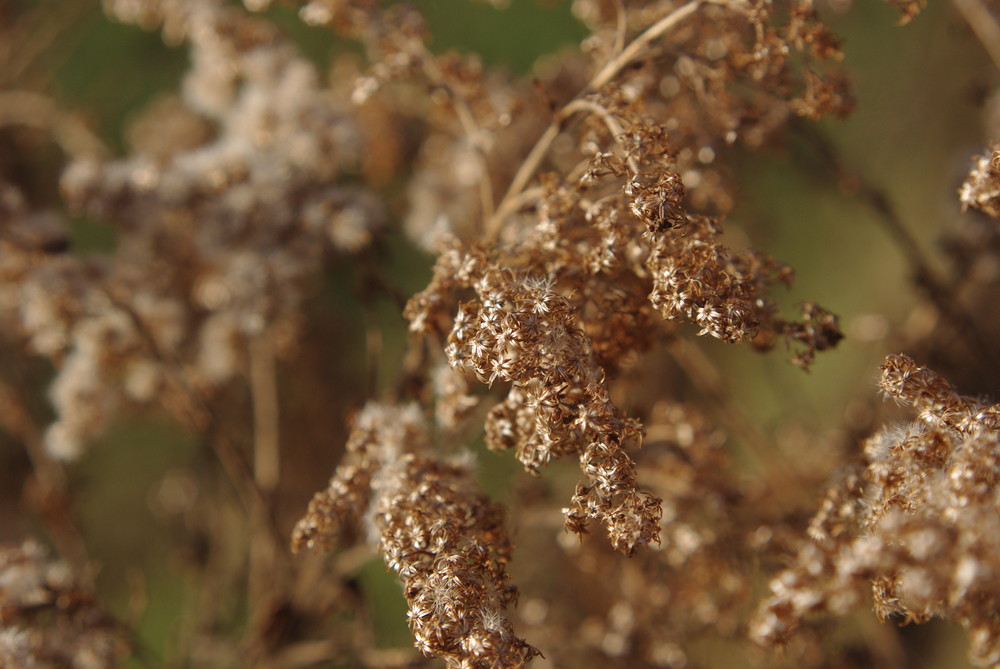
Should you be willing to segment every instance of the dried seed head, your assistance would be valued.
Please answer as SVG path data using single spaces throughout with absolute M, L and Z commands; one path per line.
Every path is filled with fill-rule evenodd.
M 348 445 L 346 460 L 338 468 L 328 488 L 315 496 L 305 517 L 297 523 L 292 543 L 293 549 L 318 546 L 329 549 L 344 537 L 346 528 L 366 520 L 372 541 L 382 554 L 389 568 L 399 575 L 409 607 L 408 621 L 418 649 L 426 655 L 444 657 L 449 668 L 487 669 L 493 667 L 518 668 L 540 653 L 516 635 L 502 611 L 516 601 L 517 593 L 505 570 L 512 551 L 502 508 L 479 492 L 468 465 L 429 457 L 427 429 L 416 406 L 398 407 L 369 403 L 358 417 Z

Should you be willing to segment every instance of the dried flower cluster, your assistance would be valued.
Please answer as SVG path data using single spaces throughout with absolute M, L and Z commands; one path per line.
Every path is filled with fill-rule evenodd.
M 248 343 L 267 337 L 293 337 L 302 280 L 316 271 L 329 248 L 353 253 L 367 245 L 383 214 L 377 201 L 362 188 L 336 183 L 341 171 L 358 162 L 360 136 L 348 110 L 321 86 L 315 69 L 284 42 L 274 27 L 218 2 L 140 3 L 110 3 L 108 10 L 117 18 L 162 27 L 169 40 L 190 42 L 193 67 L 184 80 L 182 106 L 154 107 L 146 121 L 158 130 L 132 157 L 114 161 L 84 156 L 71 163 L 62 177 L 62 192 L 70 209 L 114 222 L 119 232 L 116 251 L 110 258 L 82 258 L 59 253 L 65 241 L 57 215 L 31 211 L 13 185 L 3 184 L 2 318 L 13 332 L 22 332 L 32 350 L 62 362 L 51 393 L 58 416 L 45 437 L 49 451 L 67 459 L 78 456 L 85 442 L 100 434 L 121 401 L 146 402 L 170 393 L 183 395 L 176 413 L 184 418 L 184 396 L 212 391 L 242 371 Z M 155 115 L 170 113 L 174 123 L 161 124 Z
M 117 667 L 130 650 L 126 631 L 102 610 L 91 591 L 79 584 L 67 565 L 52 560 L 47 551 L 37 543 L 30 541 L 19 547 L 0 548 L 0 666 L 30 669 L 100 669 Z
M 806 367 L 817 351 L 832 348 L 841 337 L 835 317 L 818 307 L 807 304 L 802 324 L 780 320 L 767 288 L 791 281 L 791 271 L 760 253 L 733 253 L 720 242 L 721 229 L 717 221 L 688 212 L 686 183 L 707 202 L 710 182 L 694 164 L 711 164 L 717 151 L 741 138 L 752 145 L 761 142 L 766 131 L 757 125 L 760 116 L 786 117 L 792 112 L 810 116 L 847 111 L 831 80 L 813 70 L 813 63 L 836 58 L 836 45 L 806 6 L 796 6 L 787 24 L 772 28 L 767 8 L 704 6 L 692 2 L 662 14 L 637 12 L 636 39 L 630 46 L 601 44 L 599 37 L 612 23 L 592 8 L 580 7 L 595 33 L 590 47 L 610 59 L 559 112 L 507 186 L 507 193 L 496 207 L 484 196 L 480 212 L 445 207 L 444 223 L 458 231 L 477 226 L 459 217 L 480 216 L 485 234 L 502 241 L 492 249 L 438 236 L 440 253 L 432 284 L 407 305 L 412 330 L 446 336 L 449 365 L 490 385 L 499 380 L 512 384 L 506 399 L 490 413 L 485 427 L 490 448 L 514 448 L 521 462 L 533 472 L 554 457 L 577 454 L 586 478 L 578 487 L 567 513 L 567 527 L 581 533 L 591 518 L 605 523 L 613 546 L 628 555 L 658 538 L 659 500 L 637 489 L 631 451 L 641 444 L 641 425 L 615 408 L 605 379 L 629 356 L 645 350 L 674 329 L 654 323 L 652 307 L 669 320 L 692 320 L 701 331 L 729 342 L 749 341 L 767 351 L 779 336 L 805 345 L 795 360 Z M 685 20 L 725 35 L 700 70 L 691 60 L 646 54 L 636 63 L 638 48 L 663 34 L 661 50 L 693 40 Z M 722 83 L 747 77 L 756 86 L 803 94 L 788 101 L 767 97 L 773 111 L 750 110 L 764 100 L 734 97 Z M 454 112 L 464 126 L 462 110 L 485 108 L 496 119 L 506 114 L 488 101 L 467 101 Z M 793 86 L 791 53 L 798 53 L 807 65 L 802 91 Z M 728 117 L 703 120 L 696 108 L 702 104 L 715 110 L 732 109 Z M 480 161 L 488 167 L 497 159 L 486 148 L 506 142 L 479 146 Z M 559 137 L 571 139 L 578 149 L 556 153 Z M 686 140 L 703 144 L 697 154 L 675 148 Z M 476 128 L 477 135 L 505 130 L 494 123 Z M 531 180 L 546 159 L 555 169 Z M 571 133 L 568 121 L 578 116 L 583 120 Z M 505 171 L 490 169 L 494 182 Z M 664 94 L 665 81 L 677 87 Z M 475 300 L 462 301 L 473 290 Z
M 752 558 L 751 545 L 742 534 L 744 526 L 740 506 L 748 499 L 736 479 L 725 452 L 723 435 L 694 407 L 661 401 L 652 408 L 643 449 L 637 458 L 643 484 L 662 499 L 661 544 L 648 547 L 626 561 L 597 541 L 578 542 L 566 536 L 551 544 L 552 536 L 528 536 L 523 539 L 549 570 L 563 570 L 565 585 L 551 584 L 519 607 L 519 616 L 538 630 L 537 637 L 548 640 L 542 650 L 566 665 L 685 667 L 692 642 L 738 638 L 742 613 L 750 592 L 747 565 Z M 562 599 L 571 602 L 570 615 L 558 615 L 555 610 Z
M 964 207 L 973 207 L 995 218 L 1000 217 L 1000 208 L 997 203 L 1000 193 L 1000 154 L 996 149 L 989 155 L 976 157 L 974 166 L 960 191 L 960 201 Z
M 72 464 L 122 418 L 160 407 L 193 436 L 198 455 L 161 475 L 147 496 L 154 515 L 183 540 L 172 558 L 193 590 L 169 665 L 356 666 L 366 669 L 445 665 L 450 668 L 709 666 L 705 646 L 762 666 L 781 661 L 758 647 L 797 643 L 787 662 L 804 668 L 880 661 L 879 650 L 802 641 L 807 618 L 855 610 L 873 588 L 877 617 L 907 623 L 943 617 L 967 628 L 974 663 L 1000 667 L 999 407 L 971 398 L 903 354 L 883 365 L 882 391 L 918 412 L 916 421 L 878 431 L 864 443 L 864 463 L 851 465 L 849 438 L 821 437 L 794 423 L 758 427 L 729 393 L 709 338 L 762 353 L 781 347 L 806 371 L 844 338 L 836 315 L 811 301 L 784 308 L 793 268 L 751 246 L 759 231 L 738 208 L 739 163 L 802 138 L 810 121 L 847 116 L 857 104 L 838 40 L 820 14 L 851 4 L 802 0 L 573 0 L 568 7 L 586 35 L 579 49 L 541 58 L 528 79 L 500 71 L 474 54 L 438 51 L 420 5 L 365 0 L 105 0 L 109 18 L 154 32 L 188 55 L 188 68 L 176 92 L 160 96 L 129 124 L 127 152 L 116 157 L 75 117 L 33 91 L 0 91 L 0 444 L 23 444 L 23 495 L 74 569 L 99 561 L 75 521 Z M 0 552 L 0 666 L 112 667 L 131 651 L 125 628 L 100 611 L 96 598 L 34 543 Z M 892 220 L 936 322 L 922 330 L 913 316 L 894 343 L 995 387 L 989 292 L 999 284 L 1000 237 L 980 219 L 976 234 L 951 241 L 952 256 L 973 268 L 941 280 Z M 6 144 L 16 124 L 39 129 L 62 150 L 58 200 L 46 200 L 27 176 L 8 168 Z M 375 553 L 401 585 L 414 648 L 389 648 L 362 562 Z M 998 152 L 978 159 L 959 196 L 963 206 L 1000 218 Z M 71 242 L 75 216 L 111 224 L 115 247 L 83 254 Z M 324 73 L 278 25 L 286 23 L 337 46 Z M 841 181 L 893 219 L 887 199 L 840 164 L 828 165 Z M 15 56 L 0 40 L 0 85 L 32 88 Z M 840 475 L 808 527 L 814 485 L 840 465 Z M 862 398 L 853 404 L 850 432 L 871 433 L 875 413 Z M 417 248 L 433 256 L 430 281 L 422 287 L 400 273 L 424 260 Z M 363 331 L 367 357 L 340 351 L 344 331 Z M 906 24 L 923 8 L 922 0 L 889 0 Z M 492 472 L 502 457 L 514 458 L 530 476 Z M 338 427 L 350 403 L 356 413 L 345 445 Z M 401 313 L 409 333 L 394 332 L 387 305 Z M 32 390 L 46 385 L 54 412 L 46 412 Z M 491 484 L 508 490 L 503 505 L 481 491 Z M 770 579 L 771 596 L 756 604 L 753 590 Z M 962 355 L 941 331 L 964 333 Z M 809 462 L 829 440 L 841 448 Z M 333 478 L 301 511 L 332 466 Z
M 1000 478 L 1000 407 L 959 395 L 948 382 L 904 355 L 890 356 L 882 368 L 881 389 L 889 396 L 914 408 L 919 414 L 914 423 L 883 429 L 864 444 L 867 463 L 863 477 L 849 476 L 831 492 L 809 530 L 813 541 L 801 548 L 794 565 L 771 582 L 772 595 L 758 614 L 751 633 L 762 642 L 780 643 L 808 616 L 824 612 L 841 614 L 858 604 L 864 593 L 872 589 L 876 611 L 880 617 L 922 622 L 934 616 L 944 616 L 962 623 L 970 638 L 970 658 L 982 667 L 1000 664 L 1000 632 L 994 612 L 999 597 L 996 559 L 999 535 L 997 482 Z
M 488 667 L 521 667 L 539 652 L 516 635 L 502 611 L 516 600 L 517 590 L 509 582 L 506 567 L 513 549 L 504 525 L 504 511 L 478 491 L 469 466 L 458 461 L 443 461 L 430 456 L 426 428 L 418 408 L 370 404 L 358 415 L 344 461 L 325 491 L 318 493 L 294 532 L 293 548 L 318 545 L 330 546 L 349 528 L 365 522 L 387 564 L 401 578 L 409 607 L 408 620 L 419 650 L 429 656 L 441 656 L 455 669 L 484 669 Z

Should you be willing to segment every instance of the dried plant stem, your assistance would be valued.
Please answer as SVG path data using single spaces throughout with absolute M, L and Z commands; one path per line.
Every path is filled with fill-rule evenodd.
M 227 476 L 231 481 L 248 513 L 254 518 L 266 519 L 266 528 L 274 545 L 282 545 L 283 541 L 270 513 L 270 502 L 255 480 L 253 469 L 242 451 L 220 427 L 220 422 L 209 405 L 183 374 L 184 365 L 175 356 L 161 349 L 146 324 L 126 300 L 117 298 L 118 291 L 112 286 L 107 286 L 104 291 L 112 304 L 128 316 L 151 356 L 161 363 L 179 398 L 178 412 L 189 427 L 206 436 L 206 442 L 216 456 Z
M 78 119 L 70 114 L 62 112 L 50 98 L 28 91 L 0 91 L 0 127 L 15 125 L 21 125 L 47 131 L 56 142 L 67 154 L 75 156 L 105 156 L 109 153 L 103 143 Z
M 504 200 L 495 212 L 494 219 L 502 222 L 509 215 L 525 206 L 538 200 L 544 195 L 545 191 L 542 187 L 533 187 L 531 188 L 526 188 L 516 195 Z
M 384 269 L 388 262 L 383 253 L 367 253 L 360 257 L 362 279 L 357 286 L 357 296 L 363 307 L 365 320 L 366 372 L 366 380 L 365 397 L 372 398 L 378 395 L 385 341 L 383 335 L 385 324 L 379 312 L 378 299 L 388 298 L 400 313 L 404 311 L 408 298 L 399 291 L 385 274 Z
M 621 70 L 638 57 L 649 44 L 690 16 L 699 8 L 704 0 L 692 0 L 665 16 L 647 29 L 629 44 L 620 54 L 605 65 L 591 81 L 586 88 L 587 92 L 600 89 L 612 80 Z
M 261 491 L 272 491 L 277 485 L 280 477 L 279 408 L 275 358 L 272 340 L 266 333 L 250 342 L 250 375 L 254 420 L 254 478 Z
M 564 124 L 578 111 L 582 111 L 587 108 L 576 106 L 586 94 L 597 90 L 609 83 L 620 71 L 641 54 L 650 43 L 689 17 L 703 4 L 703 0 L 691 0 L 665 16 L 637 37 L 614 58 L 603 67 L 574 99 L 556 113 L 553 120 L 534 145 L 515 175 L 506 193 L 491 217 L 485 218 L 486 222 L 483 235 L 488 242 L 496 239 L 504 221 L 504 215 L 511 210 L 507 203 L 520 194 L 535 174 L 556 138 L 564 128 Z
M 567 117 L 560 111 L 553 122 L 548 126 L 531 150 L 515 175 L 507 192 L 499 204 L 493 216 L 487 220 L 484 232 L 484 236 L 487 241 L 494 241 L 497 237 L 504 220 L 499 214 L 509 212 L 508 203 L 522 192 L 535 173 L 556 138 L 560 134 Z
M 613 53 L 620 55 L 624 49 L 627 36 L 627 14 L 626 9 L 622 0 L 614 0 L 614 4 L 616 13 L 616 28 L 615 41 L 613 47 Z
M 483 133 L 477 122 L 467 99 L 449 83 L 445 75 L 438 66 L 436 58 L 425 50 L 422 60 L 425 74 L 431 83 L 447 91 L 453 103 L 454 110 L 468 141 L 474 148 L 479 159 L 479 166 L 482 173 L 479 182 L 480 199 L 483 219 L 487 220 L 493 216 L 494 210 L 494 199 L 485 148 L 483 144 Z
M 607 108 L 593 101 L 585 99 L 578 99 L 571 102 L 564 107 L 564 111 L 568 114 L 572 114 L 581 111 L 588 111 L 599 117 L 605 124 L 611 134 L 617 141 L 623 135 L 624 130 L 616 118 L 611 114 Z M 626 159 L 626 163 L 633 174 L 639 173 L 639 166 L 638 161 L 634 155 L 629 155 Z
M 384 339 L 382 333 L 383 329 L 376 306 L 370 302 L 365 301 L 365 328 L 366 368 L 366 397 L 376 397 L 378 393 L 381 364 L 384 353 Z
M 991 11 L 981 0 L 954 0 L 955 5 L 977 37 L 990 57 L 996 67 L 1000 70 L 1000 25 Z
M 0 381 L 0 426 L 23 443 L 34 473 L 38 488 L 33 496 L 39 512 L 44 519 L 61 558 L 76 568 L 82 568 L 86 561 L 87 555 L 85 543 L 75 524 L 70 507 L 66 482 L 66 475 L 63 465 L 51 457 L 44 447 L 41 430 L 36 425 L 19 393 L 7 383 Z
M 899 249 L 910 266 L 915 282 L 939 311 L 953 325 L 956 332 L 977 355 L 989 364 L 976 369 L 976 373 L 989 383 L 990 372 L 1000 370 L 1000 361 L 991 342 L 984 337 L 975 319 L 961 303 L 953 289 L 943 277 L 935 270 L 884 191 L 875 186 L 847 166 L 829 140 L 813 128 L 799 126 L 802 133 L 822 155 L 825 165 L 829 166 L 835 174 L 839 183 L 852 192 L 877 214 L 876 219 Z
M 885 193 L 861 180 L 855 178 L 853 181 L 862 200 L 878 214 L 878 221 L 892 239 L 898 246 L 909 263 L 917 281 L 941 312 L 964 326 L 962 329 L 972 338 L 980 353 L 995 364 L 994 356 L 978 332 L 973 320 L 959 304 L 954 294 L 932 266 Z
M 88 2 L 70 2 L 61 4 L 58 11 L 53 11 L 50 7 L 42 6 L 16 19 L 0 36 L 0 61 L 5 64 L 0 79 L 4 88 L 16 86 L 17 82 L 30 81 L 37 85 L 42 77 L 50 78 L 42 72 L 55 72 L 65 59 L 79 40 L 73 29 L 84 16 L 93 9 L 93 4 Z
M 278 397 L 275 354 L 271 337 L 266 332 L 249 343 L 249 365 L 254 425 L 254 480 L 267 504 L 267 508 L 254 506 L 251 514 L 252 532 L 250 540 L 248 576 L 248 600 L 251 611 L 255 618 L 268 615 L 267 604 L 282 587 L 280 543 L 268 529 L 270 513 L 267 509 L 273 508 L 273 493 L 280 479 L 280 415 Z M 259 629 L 260 625 L 256 623 L 251 629 Z
M 767 438 L 753 421 L 748 418 L 745 411 L 729 396 L 722 375 L 711 360 L 696 343 L 677 338 L 672 341 L 668 349 L 675 361 L 695 387 L 708 401 L 716 417 L 730 434 L 739 436 L 741 442 L 762 470 L 776 470 L 781 473 L 786 489 L 795 493 L 793 497 L 806 500 L 811 499 L 811 492 L 804 486 L 800 474 L 775 445 L 773 441 Z

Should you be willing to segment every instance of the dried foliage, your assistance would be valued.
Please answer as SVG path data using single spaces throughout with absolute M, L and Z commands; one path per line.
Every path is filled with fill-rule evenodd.
M 1000 193 L 1000 154 L 994 149 L 990 155 L 977 157 L 973 168 L 970 172 L 960 191 L 960 201 L 964 207 L 971 207 L 980 210 L 994 218 L 1000 217 L 1000 208 L 997 203 Z
M 914 18 L 926 4 L 926 0 L 888 0 L 890 4 L 898 10 L 900 14 L 900 24 L 906 24 Z
M 193 67 L 184 80 L 183 114 L 214 127 L 213 137 L 191 136 L 190 124 L 156 125 L 158 147 L 141 147 L 133 156 L 113 162 L 82 155 L 67 167 L 60 186 L 69 209 L 95 217 L 114 220 L 120 232 L 116 252 L 111 258 L 80 258 L 59 253 L 60 221 L 52 215 L 29 211 L 14 187 L 4 184 L 4 254 L 0 259 L 4 296 L 0 317 L 34 351 L 62 362 L 51 392 L 58 418 L 45 434 L 48 452 L 63 458 L 78 457 L 87 441 L 100 434 L 121 402 L 162 401 L 188 422 L 205 420 L 193 415 L 192 396 L 210 393 L 240 372 L 248 341 L 293 335 L 302 279 L 316 272 L 327 248 L 355 252 L 367 245 L 382 216 L 379 202 L 362 188 L 336 184 L 341 171 L 358 162 L 358 129 L 347 108 L 319 86 L 317 72 L 267 23 L 215 3 L 110 3 L 107 10 L 116 18 L 162 28 L 167 39 L 190 42 Z
M 346 460 L 338 469 L 327 490 L 317 494 L 293 535 L 293 549 L 331 544 L 339 539 L 345 527 L 366 521 L 389 568 L 400 576 L 409 605 L 408 620 L 418 649 L 428 656 L 444 656 L 449 667 L 475 669 L 497 666 L 521 667 L 539 652 L 515 635 L 502 610 L 515 601 L 518 592 L 509 582 L 505 567 L 511 556 L 512 545 L 504 527 L 504 510 L 479 492 L 470 469 L 459 462 L 446 462 L 429 456 L 426 429 L 417 406 L 399 407 L 368 404 L 359 416 L 348 445 Z
M 93 669 L 117 667 L 129 652 L 129 640 L 125 629 L 100 608 L 91 590 L 79 584 L 68 566 L 52 560 L 47 551 L 37 543 L 29 541 L 19 547 L 3 547 L 0 554 L 0 666 L 36 669 Z
M 782 662 L 769 647 L 785 645 L 791 666 L 912 666 L 913 652 L 870 624 L 839 646 L 803 622 L 856 610 L 872 591 L 877 618 L 905 623 L 945 617 L 967 629 L 972 662 L 1000 667 L 998 472 L 1000 406 L 968 397 L 906 355 L 891 355 L 882 368 L 882 391 L 918 414 L 916 420 L 881 430 L 866 397 L 829 412 L 863 416 L 832 437 L 793 424 L 759 426 L 728 393 L 716 356 L 722 344 L 742 344 L 747 356 L 780 348 L 804 371 L 844 339 L 837 316 L 812 300 L 786 307 L 793 268 L 752 245 L 768 236 L 737 209 L 739 182 L 756 153 L 816 141 L 812 121 L 848 116 L 857 104 L 840 45 L 822 14 L 845 4 L 792 0 L 573 0 L 570 8 L 586 35 L 578 49 L 543 57 L 526 78 L 492 67 L 474 54 L 438 51 L 419 5 L 370 1 L 105 0 L 107 17 L 154 32 L 189 56 L 183 80 L 130 121 L 120 156 L 40 89 L 29 57 L 0 43 L 0 441 L 23 447 L 23 500 L 66 562 L 55 562 L 34 542 L 0 552 L 0 666 L 93 667 L 162 663 L 133 648 L 133 632 L 104 612 L 83 578 L 100 561 L 77 524 L 75 466 L 125 418 L 165 414 L 197 444 L 192 462 L 163 473 L 148 493 L 149 505 L 180 547 L 171 556 L 192 591 L 165 666 L 360 667 L 680 667 L 733 663 L 768 667 Z M 968 374 L 989 387 L 1000 373 L 991 344 L 1000 327 L 986 315 L 997 279 L 1000 239 L 982 216 L 950 239 L 955 276 L 939 277 L 878 189 L 851 173 L 820 140 L 826 170 L 878 213 L 903 248 L 925 299 L 893 343 L 943 366 L 963 389 Z M 385 648 L 382 614 L 364 564 L 377 555 L 401 586 L 414 648 Z M 60 148 L 58 171 L 33 164 L 60 198 L 42 196 L 33 172 L 13 169 L 5 141 L 20 141 L 24 125 Z M 999 218 L 997 151 L 976 161 L 958 197 L 962 205 Z M 115 243 L 103 253 L 81 253 L 72 233 L 82 218 L 112 225 Z M 303 55 L 281 23 L 335 45 L 327 72 Z M 23 45 L 37 13 L 0 10 L 0 36 Z M 345 331 L 363 331 L 366 357 L 344 351 Z M 889 0 L 906 24 L 924 2 Z M 432 255 L 429 282 L 402 275 L 422 261 Z M 503 489 L 504 505 L 482 492 L 483 483 Z M 497 474 L 505 457 L 528 473 Z M 52 412 L 35 395 L 47 383 Z M 837 470 L 824 500 L 814 493 Z M 761 603 L 753 595 L 769 581 L 771 594 Z M 855 437 L 874 432 L 852 456 Z
M 852 475 L 830 492 L 809 530 L 812 540 L 799 551 L 794 565 L 771 581 L 772 594 L 758 613 L 750 632 L 759 642 L 780 643 L 808 616 L 823 613 L 842 614 L 856 605 L 871 590 L 877 615 L 917 623 L 939 615 L 960 622 L 970 637 L 970 660 L 985 667 L 1000 664 L 1000 633 L 995 614 L 997 598 L 998 499 L 996 484 L 1000 474 L 999 407 L 959 395 L 951 384 L 906 356 L 894 355 L 882 367 L 881 389 L 889 396 L 914 408 L 919 415 L 915 422 L 882 430 L 865 443 L 866 466 L 862 477 Z

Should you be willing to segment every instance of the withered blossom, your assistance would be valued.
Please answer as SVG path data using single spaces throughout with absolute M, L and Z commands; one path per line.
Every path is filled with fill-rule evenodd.
M 1000 627 L 993 612 L 1000 598 L 997 557 L 1000 546 L 1000 501 L 996 485 L 1000 480 L 1000 406 L 959 395 L 949 382 L 903 355 L 893 355 L 882 366 L 881 389 L 890 397 L 913 408 L 919 414 L 914 422 L 883 429 L 865 443 L 866 466 L 863 480 L 854 474 L 830 491 L 810 530 L 811 541 L 801 548 L 793 565 L 771 581 L 771 595 L 757 613 L 750 634 L 762 643 L 782 643 L 804 620 L 824 613 L 845 614 L 871 592 L 878 617 L 918 623 L 939 616 L 960 623 L 969 634 L 969 657 L 978 666 L 995 666 L 1000 660 Z
M 974 165 L 967 178 L 960 189 L 959 198 L 963 207 L 970 207 L 980 210 L 994 218 L 1000 217 L 1000 159 L 1000 149 L 993 148 L 990 154 L 976 157 Z
M 91 589 L 80 584 L 68 565 L 54 560 L 46 549 L 35 541 L 28 541 L 20 546 L 6 546 L 0 549 L 0 666 L 39 669 L 114 669 L 128 655 L 130 642 L 127 630 L 107 614 L 98 603 Z
M 193 66 L 184 81 L 181 101 L 189 114 L 214 123 L 214 133 L 189 140 L 185 124 L 174 127 L 175 142 L 161 134 L 159 148 L 114 160 L 81 155 L 70 163 L 61 179 L 62 192 L 71 210 L 114 222 L 119 232 L 115 254 L 105 258 L 50 253 L 58 238 L 39 241 L 24 237 L 28 232 L 58 228 L 57 214 L 31 211 L 13 185 L 3 184 L 3 244 L 11 248 L 0 259 L 4 280 L 0 317 L 36 351 L 57 361 L 60 369 L 50 394 L 58 416 L 45 437 L 50 452 L 64 458 L 78 457 L 86 443 L 100 434 L 123 402 L 147 403 L 161 393 L 188 395 L 194 386 L 209 393 L 243 371 L 250 343 L 289 327 L 302 300 L 301 283 L 317 271 L 328 248 L 354 254 L 370 244 L 383 215 L 380 203 L 363 188 L 336 183 L 342 172 L 360 161 L 359 128 L 348 105 L 338 101 L 322 86 L 317 71 L 268 23 L 216 2 L 123 2 L 108 2 L 108 12 L 119 19 L 161 28 L 170 40 L 189 42 Z M 167 401 L 168 405 L 190 404 L 190 398 Z
M 828 643 L 801 626 L 809 616 L 853 610 L 873 591 L 879 616 L 907 622 L 945 616 L 967 628 L 975 662 L 999 665 L 996 483 L 1000 408 L 967 397 L 905 356 L 892 356 L 883 368 L 883 391 L 919 412 L 916 421 L 878 432 L 865 443 L 865 462 L 844 468 L 807 529 L 810 489 L 844 453 L 802 466 L 773 444 L 795 425 L 758 427 L 728 392 L 709 338 L 759 353 L 781 348 L 804 370 L 842 341 L 837 315 L 809 300 L 784 309 L 794 269 L 755 246 L 762 237 L 737 208 L 742 157 L 792 141 L 815 119 L 847 116 L 857 102 L 840 44 L 812 0 L 571 0 L 570 9 L 587 34 L 578 48 L 541 58 L 528 77 L 513 76 L 472 53 L 440 52 L 419 3 L 333 0 L 104 0 L 109 18 L 156 32 L 190 59 L 178 89 L 154 100 L 124 132 L 129 148 L 116 157 L 47 99 L 44 127 L 65 154 L 59 202 L 39 201 L 17 170 L 0 171 L 0 438 L 25 448 L 23 501 L 51 526 L 54 543 L 86 558 L 87 534 L 74 528 L 75 490 L 66 468 L 120 419 L 163 408 L 204 450 L 151 485 L 145 500 L 166 531 L 185 537 L 168 557 L 193 584 L 175 661 L 216 666 L 305 667 L 329 661 L 369 669 L 445 666 L 455 668 L 702 666 L 706 646 L 768 667 L 782 661 L 748 642 L 800 644 L 787 663 L 797 666 L 907 666 L 905 653 L 882 665 L 877 648 Z M 129 652 L 127 625 L 113 622 L 67 567 L 27 544 L 0 552 L 0 666 L 116 667 Z M 412 642 L 386 648 L 361 564 L 374 551 L 401 585 Z M 997 217 L 997 155 L 979 158 L 960 196 L 963 204 Z M 295 14 L 319 39 L 340 37 L 325 73 L 278 27 Z M 504 506 L 482 493 L 473 461 L 458 444 L 516 460 L 526 472 L 482 475 L 483 484 L 505 485 Z M 104 253 L 81 253 L 71 242 L 72 215 L 112 224 L 116 246 Z M 6 12 L 0 12 L 0 84 L 19 83 Z M 753 618 L 751 595 L 792 546 L 800 549 Z M 431 279 L 422 290 L 400 274 L 424 261 L 417 248 L 435 257 Z M 339 348 L 341 332 L 363 333 L 367 356 Z M 889 0 L 906 23 L 922 8 L 922 0 Z M 364 356 L 369 382 L 357 386 L 343 369 Z M 958 280 L 938 291 L 939 303 L 961 307 Z M 348 404 L 359 408 L 345 445 L 337 431 Z M 381 312 L 388 303 L 407 320 L 407 340 Z M 0 132 L 18 99 L 0 93 Z M 32 384 L 48 387 L 53 413 L 31 396 Z M 979 270 L 996 266 L 995 251 L 978 248 Z M 851 429 L 873 419 L 861 399 Z M 810 433 L 806 459 L 825 449 Z M 337 458 L 333 476 L 302 510 Z M 128 605 L 141 610 L 141 578 Z
M 308 513 L 296 526 L 292 548 L 320 546 L 332 548 L 348 529 L 363 526 L 390 569 L 399 575 L 409 607 L 408 622 L 418 649 L 429 657 L 443 656 L 449 668 L 484 669 L 492 667 L 521 667 L 539 652 L 515 634 L 503 610 L 516 602 L 517 592 L 505 571 L 513 548 L 506 531 L 503 509 L 479 492 L 469 466 L 458 461 L 447 461 L 431 456 L 425 424 L 417 407 L 368 404 L 358 417 L 347 448 L 347 458 L 338 468 L 327 489 L 313 497 Z

